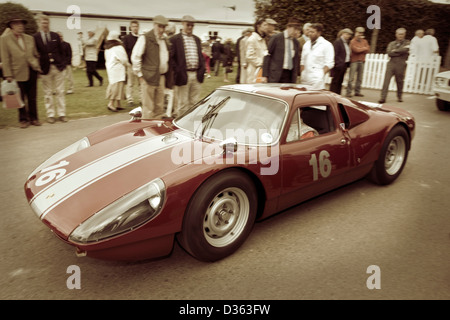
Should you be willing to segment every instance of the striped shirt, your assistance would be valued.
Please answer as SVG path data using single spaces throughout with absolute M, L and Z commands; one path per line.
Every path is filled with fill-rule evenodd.
M 194 36 L 189 36 L 183 33 L 183 39 L 184 43 L 185 51 L 186 62 L 187 70 L 195 70 L 199 68 L 199 61 L 197 45 Z

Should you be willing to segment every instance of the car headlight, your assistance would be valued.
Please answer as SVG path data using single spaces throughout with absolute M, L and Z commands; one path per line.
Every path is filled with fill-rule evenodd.
M 161 212 L 165 197 L 165 183 L 160 179 L 155 179 L 149 183 L 131 192 L 112 203 L 83 222 L 73 231 L 69 237 L 71 241 L 84 244 L 103 240 L 134 229 L 157 216 Z
M 31 177 L 43 169 L 77 152 L 89 147 L 90 143 L 87 137 L 85 137 L 60 151 L 55 154 L 47 160 L 44 162 L 31 173 L 30 176 Z
M 443 77 L 436 77 L 435 80 L 435 86 L 438 87 L 445 87 L 450 85 L 450 79 Z

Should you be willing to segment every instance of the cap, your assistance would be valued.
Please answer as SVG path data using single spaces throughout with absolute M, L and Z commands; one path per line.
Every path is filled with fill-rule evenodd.
M 342 30 L 341 29 L 341 33 L 344 33 L 353 34 L 353 31 L 351 30 L 352 29 L 346 28 Z
M 265 22 L 272 25 L 277 25 L 277 22 L 274 20 L 270 18 L 267 18 L 266 17 Z
M 184 15 L 186 16 L 183 16 L 181 21 L 184 22 L 196 22 L 195 18 L 189 15 Z
M 158 15 L 154 17 L 153 20 L 154 23 L 160 25 L 167 26 L 169 23 L 168 19 L 161 15 Z
M 7 22 L 7 26 L 10 28 L 11 28 L 10 24 L 13 22 L 22 22 L 23 24 L 27 24 L 28 21 L 19 17 L 15 16 L 17 17 L 13 17 Z
M 357 32 L 365 33 L 363 32 L 365 32 L 365 28 L 361 27 L 358 27 L 354 30 Z

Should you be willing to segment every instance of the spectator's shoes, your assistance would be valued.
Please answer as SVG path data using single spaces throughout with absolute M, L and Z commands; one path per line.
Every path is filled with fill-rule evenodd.
M 24 129 L 28 127 L 29 125 L 30 124 L 26 121 L 21 121 L 19 125 L 20 127 L 20 128 Z
M 68 121 L 67 120 L 65 116 L 60 116 L 59 118 L 59 122 L 60 121 L 64 123 Z
M 31 123 L 31 125 L 36 126 L 41 126 L 42 124 L 37 120 L 33 120 L 29 123 Z
M 56 120 L 54 117 L 49 117 L 48 119 L 47 117 L 47 122 L 51 124 L 54 124 Z

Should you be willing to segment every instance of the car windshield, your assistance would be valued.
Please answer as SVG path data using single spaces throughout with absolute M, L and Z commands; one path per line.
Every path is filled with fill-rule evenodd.
M 280 136 L 287 109 L 287 104 L 280 100 L 250 93 L 232 91 L 219 89 L 212 93 L 180 117 L 175 120 L 175 125 L 192 133 L 196 136 L 200 138 L 204 137 L 217 140 L 223 140 L 234 138 L 239 144 L 258 145 L 270 145 L 276 143 Z

